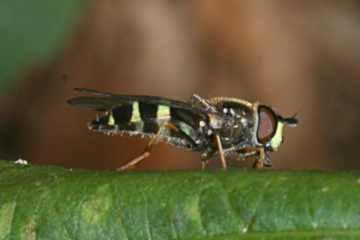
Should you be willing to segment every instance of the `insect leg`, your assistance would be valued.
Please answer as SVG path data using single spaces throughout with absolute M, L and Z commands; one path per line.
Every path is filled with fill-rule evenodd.
M 156 135 L 150 140 L 145 149 L 143 153 L 139 156 L 119 168 L 116 169 L 119 171 L 123 171 L 135 166 L 145 159 L 150 156 L 152 148 L 152 147 L 158 143 L 160 136 L 160 132 L 162 127 L 165 127 L 170 129 L 177 130 L 176 126 L 170 123 L 165 123 L 164 125 L 160 126 L 156 133 Z
M 236 160 L 240 161 L 244 160 L 249 157 L 253 156 L 257 154 L 257 151 L 253 150 L 255 151 L 243 152 L 238 152 L 238 155 Z
M 206 170 L 205 169 L 213 155 L 214 155 L 215 151 L 213 148 L 208 148 L 202 153 L 201 154 L 201 162 L 202 170 Z
M 201 168 L 203 172 L 205 170 L 207 165 L 208 165 L 209 160 L 202 160 L 201 163 Z
M 150 156 L 151 152 L 153 146 L 158 142 L 159 134 L 157 134 L 161 131 L 158 131 L 158 132 L 155 137 L 150 140 L 145 149 L 143 153 L 139 156 L 135 158 L 126 164 L 116 169 L 119 171 L 123 171 L 135 166 L 145 159 Z
M 258 158 L 254 164 L 254 168 L 258 169 L 262 169 L 264 166 L 264 161 L 266 156 L 265 154 L 265 150 L 264 148 L 260 148 L 259 151 L 259 160 Z
M 224 155 L 224 151 L 222 146 L 220 137 L 217 133 L 215 136 L 215 138 L 218 149 L 223 169 L 226 170 L 227 168 L 227 163 Z

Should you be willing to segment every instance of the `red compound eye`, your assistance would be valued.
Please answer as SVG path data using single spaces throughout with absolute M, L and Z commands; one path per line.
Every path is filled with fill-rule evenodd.
M 268 142 L 274 135 L 276 130 L 278 120 L 276 115 L 272 109 L 266 106 L 261 106 L 258 108 L 259 116 L 259 120 L 257 136 L 259 142 L 264 143 Z

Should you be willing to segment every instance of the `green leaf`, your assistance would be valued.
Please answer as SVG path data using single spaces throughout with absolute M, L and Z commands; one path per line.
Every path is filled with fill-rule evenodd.
M 0 160 L 0 239 L 53 239 L 97 239 L 153 239 L 196 239 L 213 239 L 360 239 L 360 172 L 338 172 L 334 173 L 314 172 L 249 171 L 241 170 L 203 172 L 199 171 L 155 172 L 118 172 L 112 171 L 102 172 L 64 169 L 57 167 L 24 166 Z
M 59 1 L 37 0 L 33 1 L 25 0 L 1 0 L 0 4 L 0 89 L 1 91 L 21 72 L 32 63 L 39 61 L 46 60 L 64 45 L 65 40 L 68 36 L 78 17 L 85 7 L 86 0 L 63 0 Z

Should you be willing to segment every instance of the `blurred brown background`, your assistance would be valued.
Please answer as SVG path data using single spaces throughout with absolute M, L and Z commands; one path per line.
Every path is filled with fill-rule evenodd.
M 209 0 L 187 1 L 167 0 L 149 1 L 143 0 L 129 1 L 95 0 L 68 40 L 66 48 L 49 63 L 35 65 L 9 94 L 1 97 L 0 142 L 0 157 L 8 159 L 23 158 L 34 164 L 53 164 L 77 168 L 113 169 L 138 155 L 147 143 L 142 139 L 111 137 L 87 131 L 86 122 L 94 118 L 94 112 L 70 107 L 65 101 L 76 94 L 72 89 L 76 87 L 84 87 L 126 94 L 157 95 L 186 100 L 195 92 L 205 97 L 228 96 L 263 102 L 272 106 L 287 117 L 297 112 L 301 123 L 297 128 L 285 130 L 285 143 L 278 152 L 271 155 L 276 169 L 351 169 L 360 167 L 360 160 L 357 156 L 360 136 L 360 97 L 359 93 L 360 65 L 360 1 L 293 1 Z M 196 169 L 200 167 L 199 155 L 173 148 L 165 144 L 161 144 L 154 149 L 152 156 L 140 165 L 138 169 Z

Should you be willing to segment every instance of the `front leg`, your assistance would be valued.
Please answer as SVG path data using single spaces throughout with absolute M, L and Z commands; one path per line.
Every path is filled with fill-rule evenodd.
M 257 160 L 255 161 L 254 166 L 255 169 L 262 169 L 264 166 L 265 152 L 264 148 L 260 148 L 259 151 L 259 156 Z
M 272 162 L 270 158 L 268 153 L 266 152 L 265 148 L 259 148 L 258 150 L 258 154 L 259 156 L 255 163 L 254 164 L 254 168 L 259 169 L 263 168 L 264 166 L 266 167 L 270 167 L 272 166 Z
M 212 148 L 208 148 L 203 152 L 201 154 L 201 160 L 202 170 L 205 170 L 210 160 L 213 156 L 215 152 L 216 151 Z

